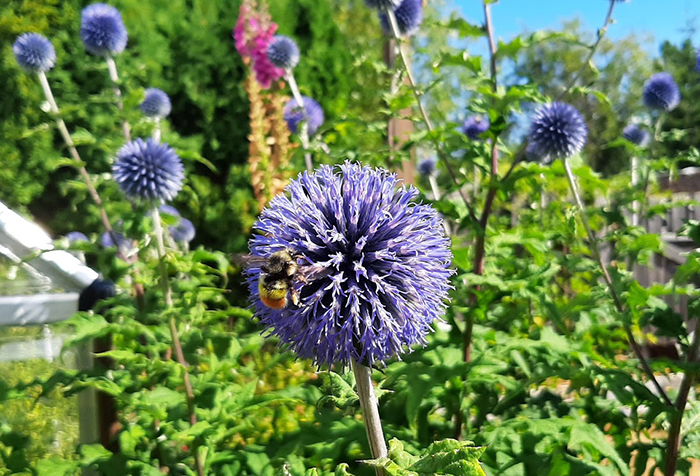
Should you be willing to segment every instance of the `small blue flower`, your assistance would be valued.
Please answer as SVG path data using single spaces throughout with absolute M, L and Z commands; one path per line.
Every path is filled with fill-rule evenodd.
M 533 148 L 532 152 L 546 162 L 560 158 L 567 158 L 580 152 L 585 144 L 588 131 L 584 120 L 579 111 L 569 104 L 558 102 L 542 105 L 536 112 L 533 118 L 530 131 L 530 142 Z
M 679 103 L 681 98 L 680 91 L 671 74 L 662 72 L 654 74 L 645 82 L 643 90 L 643 100 L 645 105 L 649 108 L 654 110 L 669 111 L 674 109 Z
M 423 20 L 423 0 L 403 0 L 394 12 L 399 30 L 400 34 L 407 36 L 414 34 L 420 26 Z M 391 35 L 392 33 L 388 17 L 384 11 L 379 13 L 381 27 L 385 34 Z
M 106 56 L 121 53 L 125 48 L 127 43 L 128 37 L 127 31 L 123 23 L 121 15 L 117 9 L 106 4 L 100 3 L 96 3 L 88 6 L 82 10 L 81 19 L 81 38 L 87 50 L 91 53 L 100 56 Z
M 181 216 L 180 212 L 174 207 L 170 205 L 164 204 L 159 207 L 159 211 L 162 213 L 179 219 Z
M 298 105 L 296 99 L 291 99 L 284 108 L 284 117 L 290 131 L 295 134 L 299 132 L 299 124 L 305 119 L 308 124 L 308 132 L 310 137 L 314 135 L 318 129 L 324 122 L 324 115 L 323 110 L 319 104 L 314 100 L 306 96 L 302 96 L 305 111 L 305 115 Z
M 143 102 L 139 106 L 145 116 L 155 118 L 164 118 L 170 114 L 172 107 L 170 99 L 166 93 L 159 89 L 155 88 L 149 88 L 145 90 L 145 94 Z
M 476 115 L 467 117 L 463 124 L 461 129 L 464 134 L 468 136 L 472 140 L 477 140 L 481 134 L 487 131 L 490 126 L 490 122 L 488 118 L 480 115 Z
M 185 218 L 181 218 L 179 222 L 175 225 L 169 227 L 169 231 L 173 239 L 178 242 L 183 242 L 188 243 L 192 241 L 196 235 L 196 231 L 194 226 L 192 222 Z
M 116 161 L 112 169 L 114 179 L 122 190 L 128 197 L 139 200 L 162 202 L 172 200 L 181 189 L 184 177 L 182 162 L 173 150 L 166 144 L 159 143 L 150 138 L 145 142 L 139 138 L 134 141 L 127 143 L 116 153 Z
M 89 242 L 89 240 L 86 235 L 81 232 L 75 231 L 73 231 L 66 234 L 65 237 L 68 241 L 71 244 L 79 242 Z
M 624 128 L 622 134 L 625 139 L 637 145 L 642 147 L 646 147 L 650 141 L 650 133 L 645 129 L 641 127 L 637 124 L 630 124 Z
M 55 50 L 51 42 L 45 37 L 36 33 L 26 33 L 19 36 L 13 45 L 13 52 L 18 63 L 25 70 L 31 72 L 45 72 L 50 70 L 55 65 L 56 55 Z
M 696 71 L 700 72 L 700 49 L 699 47 L 696 53 Z
M 110 248 L 115 247 L 115 239 L 119 249 L 123 252 L 127 252 L 131 250 L 132 246 L 131 240 L 127 238 L 120 232 L 113 231 L 112 233 L 104 232 L 101 236 L 100 241 L 101 245 L 105 248 Z
M 277 35 L 272 38 L 267 50 L 267 56 L 271 63 L 279 68 L 292 69 L 297 65 L 300 59 L 300 52 L 298 47 L 294 40 L 286 36 L 281 35 Z
M 433 175 L 436 173 L 437 159 L 434 157 L 429 157 L 422 160 L 418 163 L 417 169 L 420 175 L 424 177 L 428 177 Z
M 390 8 L 394 10 L 399 7 L 403 0 L 365 0 L 366 7 L 367 6 L 375 9 L 386 10 Z
M 445 235 L 441 218 L 431 206 L 412 202 L 419 194 L 415 188 L 402 186 L 396 176 L 383 169 L 375 169 L 347 162 L 335 168 L 324 164 L 314 172 L 301 174 L 287 186 L 286 193 L 274 197 L 253 227 L 260 231 L 250 240 L 250 250 L 253 256 L 267 257 L 280 250 L 287 250 L 300 257 L 297 262 L 305 282 L 298 281 L 299 302 L 277 310 L 264 305 L 259 296 L 260 267 L 254 265 L 246 271 L 253 304 L 263 325 L 302 358 L 311 358 L 317 365 L 348 364 L 351 358 L 368 366 L 405 352 L 407 347 L 425 343 L 433 321 L 442 317 L 450 287 L 450 240 Z

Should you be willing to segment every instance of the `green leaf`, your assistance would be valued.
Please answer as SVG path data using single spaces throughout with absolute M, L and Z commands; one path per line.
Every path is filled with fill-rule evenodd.
M 57 456 L 53 456 L 49 459 L 40 460 L 36 466 L 36 476 L 70 476 L 75 475 L 79 467 L 79 463 L 74 461 L 68 461 Z
M 85 466 L 89 466 L 94 464 L 100 462 L 108 460 L 112 457 L 112 453 L 101 445 L 99 444 L 94 444 L 90 445 L 82 445 L 80 448 L 81 460 L 81 464 Z

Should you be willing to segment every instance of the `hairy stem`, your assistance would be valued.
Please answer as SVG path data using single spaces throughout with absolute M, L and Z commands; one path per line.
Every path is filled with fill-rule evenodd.
M 387 456 L 388 452 L 384 436 L 379 413 L 378 400 L 375 394 L 371 376 L 371 369 L 352 359 L 351 364 L 355 377 L 358 395 L 360 402 L 371 452 L 374 459 L 382 458 Z M 387 476 L 383 468 L 377 468 L 376 471 L 377 476 Z
M 294 76 L 293 72 L 289 67 L 285 71 L 285 77 L 289 85 L 297 105 L 301 109 L 304 119 L 301 124 L 300 139 L 305 150 L 305 163 L 307 169 L 310 173 L 313 169 L 312 157 L 309 151 L 308 153 L 309 145 L 308 118 L 304 102 Z
M 161 218 L 157 207 L 154 207 L 152 213 L 154 232 L 156 238 L 159 263 L 159 269 L 161 277 L 161 283 L 167 308 L 169 312 L 169 328 L 177 361 L 183 368 L 183 379 L 185 388 L 189 421 L 191 425 L 195 425 L 197 422 L 195 407 L 195 398 L 189 375 L 188 364 L 185 359 L 178 332 L 173 308 L 172 291 L 169 283 L 166 263 L 165 258 L 164 233 L 161 223 Z M 204 476 L 204 466 L 199 456 L 198 445 L 193 445 L 192 449 L 199 476 Z
M 399 46 L 398 50 L 412 90 L 424 122 L 429 132 L 433 132 L 434 128 L 421 98 L 421 94 L 417 87 L 417 84 L 414 77 L 404 48 L 400 48 L 401 37 L 397 21 L 393 10 L 387 8 L 386 13 L 394 38 Z M 441 145 L 436 139 L 432 139 L 439 157 L 452 180 L 455 184 L 472 220 L 477 221 L 474 210 L 466 193 L 460 185 L 456 174 L 448 160 L 448 158 Z
M 154 120 L 155 126 L 153 132 L 153 140 L 157 142 L 160 142 L 161 138 L 161 121 L 159 117 L 156 117 Z
M 617 0 L 609 0 L 610 4 L 604 23 L 600 30 L 598 30 L 596 42 L 589 48 L 589 53 L 585 59 L 582 66 L 577 73 L 573 75 L 571 79 L 565 88 L 556 99 L 559 100 L 571 90 L 590 63 L 598 47 L 602 41 L 612 20 L 613 11 Z
M 124 109 L 123 105 L 122 94 L 119 85 L 118 86 L 119 80 L 116 64 L 111 56 L 106 56 L 106 62 L 108 67 L 109 73 L 111 79 L 114 84 L 114 93 L 117 98 L 117 104 L 119 109 L 122 110 Z M 123 127 L 123 133 L 125 138 L 127 142 L 131 142 L 131 132 L 129 123 L 125 120 L 122 125 Z
M 590 244 L 590 248 L 593 255 L 600 267 L 617 311 L 622 315 L 626 313 L 622 302 L 614 286 L 614 284 L 600 253 L 596 237 L 590 226 L 576 180 L 567 159 L 563 158 L 562 161 L 567 176 L 568 182 L 578 208 L 580 217 L 586 231 Z M 634 336 L 630 324 L 626 322 L 623 325 L 631 347 L 635 355 L 640 362 L 644 371 L 658 392 L 660 396 L 668 406 L 673 406 L 673 404 L 664 390 L 659 383 Z

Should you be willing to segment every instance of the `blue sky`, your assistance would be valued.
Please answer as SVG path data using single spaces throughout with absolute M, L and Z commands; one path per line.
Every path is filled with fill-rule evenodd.
M 613 18 L 617 21 L 609 29 L 608 34 L 612 38 L 620 38 L 632 33 L 653 35 L 654 43 L 649 45 L 650 53 L 657 54 L 659 46 L 665 39 L 677 44 L 687 37 L 689 33 L 681 31 L 692 21 L 698 30 L 693 36 L 694 44 L 700 43 L 700 0 L 632 0 L 628 3 L 621 2 L 616 5 Z M 602 25 L 609 6 L 608 0 L 501 0 L 492 7 L 494 28 L 498 37 L 508 39 L 523 30 L 558 29 L 563 21 L 577 16 L 582 19 L 586 28 L 594 32 Z M 483 9 L 481 0 L 452 0 L 453 5 L 465 18 L 473 23 L 483 23 Z

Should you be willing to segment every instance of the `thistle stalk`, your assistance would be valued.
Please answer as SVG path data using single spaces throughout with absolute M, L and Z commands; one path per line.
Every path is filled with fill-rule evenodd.
M 304 119 L 302 122 L 300 134 L 300 139 L 302 143 L 302 146 L 305 150 L 305 161 L 306 167 L 309 172 L 313 171 L 313 165 L 311 155 L 308 151 L 309 147 L 308 120 L 305 105 L 291 68 L 285 68 L 285 77 L 290 87 L 293 96 L 297 104 L 301 109 Z
M 161 224 L 161 218 L 157 207 L 154 207 L 152 213 L 154 233 L 156 238 L 159 264 L 158 265 L 161 278 L 161 286 L 163 290 L 165 301 L 169 316 L 168 318 L 169 328 L 177 361 L 183 368 L 183 379 L 185 388 L 188 414 L 190 425 L 194 426 L 197 422 L 194 399 L 194 394 L 189 375 L 188 368 L 188 364 L 184 356 L 178 332 L 173 308 L 172 291 L 169 283 L 167 269 L 165 261 L 164 231 Z M 193 454 L 197 469 L 197 474 L 200 476 L 205 476 L 203 463 L 199 455 L 198 445 L 193 445 Z
M 388 452 L 384 436 L 379 413 L 378 402 L 374 389 L 371 377 L 371 368 L 352 360 L 351 363 L 355 377 L 357 389 L 371 453 L 373 458 L 376 459 L 387 457 Z M 376 468 L 376 476 L 388 476 L 383 468 Z
M 119 78 L 115 61 L 114 61 L 113 57 L 108 55 L 106 58 L 106 61 L 108 68 L 110 78 L 114 84 L 114 93 L 117 99 L 117 105 L 119 109 L 123 111 L 124 107 L 123 105 L 122 94 L 119 85 Z M 130 126 L 128 121 L 124 120 L 122 125 L 123 129 L 123 133 L 127 143 L 131 141 L 131 135 Z
M 590 226 L 582 199 L 580 195 L 579 188 L 568 161 L 566 158 L 561 158 L 564 167 L 570 188 L 574 197 L 576 205 L 579 210 L 579 215 L 587 234 L 593 256 L 599 265 L 615 306 L 619 314 L 625 314 L 625 310 L 621 299 L 615 289 L 614 284 L 600 253 L 596 237 Z M 643 355 L 641 349 L 634 336 L 630 324 L 626 322 L 623 325 L 631 347 L 635 355 L 639 361 L 644 371 L 656 389 L 659 395 L 668 406 L 672 407 L 673 404 L 664 390 L 659 383 L 650 366 L 646 359 Z

